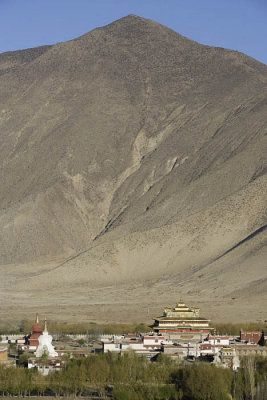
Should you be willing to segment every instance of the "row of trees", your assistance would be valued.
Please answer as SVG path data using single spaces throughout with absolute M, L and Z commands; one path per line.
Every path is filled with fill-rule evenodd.
M 206 363 L 198 363 L 191 365 L 183 364 L 179 365 L 165 356 L 160 356 L 157 362 L 151 362 L 134 354 L 129 354 L 122 356 L 109 353 L 76 360 L 69 360 L 61 371 L 52 373 L 45 377 L 36 371 L 22 368 L 10 368 L 0 367 L 0 394 L 15 396 L 44 395 L 63 396 L 88 396 L 95 393 L 103 397 L 110 395 L 116 400 L 159 400 L 163 399 L 198 400 L 227 400 L 231 399 L 242 400 L 265 400 L 267 391 L 267 359 L 261 358 L 245 358 L 239 371 L 235 372 Z
M 85 323 L 70 323 L 51 321 L 49 324 L 49 331 L 53 334 L 88 334 L 92 335 L 105 334 L 120 334 L 132 332 L 147 332 L 151 330 L 150 326 L 144 323 L 134 324 L 107 324 Z M 249 331 L 267 331 L 267 324 L 263 322 L 256 322 L 254 323 L 248 323 L 244 324 L 240 323 L 217 323 L 211 324 L 219 334 L 238 335 L 240 330 Z M 34 323 L 33 321 L 24 320 L 16 327 L 11 327 L 8 329 L 0 326 L 0 333 L 20 333 L 29 334 Z
M 239 335 L 240 331 L 240 330 L 247 331 L 263 331 L 267 332 L 267 323 L 261 322 L 252 322 L 250 323 L 215 323 L 211 325 L 211 326 L 215 328 L 217 333 L 220 334 L 234 335 L 235 336 Z
M 140 333 L 150 331 L 151 327 L 143 323 L 135 324 L 125 324 L 121 323 L 109 324 L 85 323 L 69 323 L 53 321 L 49 321 L 49 331 L 53 334 L 83 334 L 94 335 L 96 336 L 102 334 L 122 334 L 132 332 Z M 17 328 L 16 326 L 8 328 L 0 326 L 0 334 L 18 334 L 20 333 L 25 334 L 29 334 L 33 325 L 34 325 L 34 321 L 22 320 Z

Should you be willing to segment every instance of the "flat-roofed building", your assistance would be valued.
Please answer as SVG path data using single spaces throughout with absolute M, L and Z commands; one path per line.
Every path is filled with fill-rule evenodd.
M 240 357 L 247 356 L 258 356 L 267 357 L 267 347 L 254 344 L 236 344 L 234 347 L 238 356 Z
M 215 346 L 215 345 L 219 345 L 228 346 L 230 343 L 230 337 L 228 336 L 221 336 L 217 335 L 217 336 L 208 335 L 206 339 L 205 338 L 204 343 L 209 343 Z
M 185 347 L 180 346 L 182 345 L 163 345 L 162 347 L 162 351 L 164 355 L 170 356 L 171 355 L 177 357 L 178 357 L 181 359 L 185 359 L 188 355 L 188 349 Z
M 265 342 L 264 336 L 264 332 L 262 331 L 242 331 L 241 329 L 240 334 L 240 340 L 243 341 L 249 342 L 264 346 L 264 340 Z
M 55 371 L 60 371 L 62 368 L 62 361 L 58 358 L 56 358 L 50 359 L 45 362 L 39 359 L 34 358 L 28 360 L 28 369 L 35 369 L 39 371 L 42 375 L 47 376 L 50 372 Z
M 8 360 L 8 348 L 6 347 L 0 347 L 0 362 L 4 362 Z
M 236 348 L 228 346 L 221 349 L 217 354 L 215 358 L 215 364 L 220 365 L 226 368 L 230 368 L 234 370 L 237 370 L 240 366 L 240 359 L 236 352 Z

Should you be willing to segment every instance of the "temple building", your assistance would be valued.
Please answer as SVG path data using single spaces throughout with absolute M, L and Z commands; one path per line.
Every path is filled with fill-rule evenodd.
M 32 328 L 30 336 L 27 339 L 27 343 L 31 349 L 36 349 L 39 344 L 39 338 L 43 333 L 43 326 L 39 321 L 39 316 L 40 315 L 36 314 L 36 321 Z
M 55 350 L 53 345 L 52 344 L 52 340 L 53 340 L 52 336 L 48 334 L 46 319 L 44 328 L 43 333 L 40 337 L 39 335 L 39 344 L 35 353 L 37 358 L 39 358 L 43 356 L 43 355 L 47 355 L 48 358 L 53 358 L 58 356 L 58 354 Z
M 188 307 L 182 300 L 173 308 L 165 308 L 163 316 L 156 318 L 153 327 L 154 331 L 160 334 L 169 334 L 172 339 L 176 339 L 181 342 L 184 341 L 190 342 L 191 341 L 198 341 L 204 339 L 214 329 L 209 326 L 209 320 L 200 316 L 200 309 L 195 307 Z

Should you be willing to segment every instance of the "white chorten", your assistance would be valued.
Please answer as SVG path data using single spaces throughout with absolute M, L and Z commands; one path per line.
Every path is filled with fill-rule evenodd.
M 46 319 L 43 333 L 40 337 L 39 335 L 39 344 L 36 351 L 36 357 L 42 357 L 43 354 L 45 354 L 49 357 L 56 357 L 59 355 L 58 354 L 55 350 L 53 345 L 52 344 L 52 336 L 48 334 Z

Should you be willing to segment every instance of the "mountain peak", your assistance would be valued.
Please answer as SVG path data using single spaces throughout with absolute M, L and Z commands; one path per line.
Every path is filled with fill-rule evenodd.
M 126 32 L 124 31 L 136 32 L 140 31 L 147 34 L 152 32 L 160 34 L 163 29 L 170 32 L 175 32 L 170 29 L 159 23 L 149 19 L 133 14 L 128 15 L 123 17 L 107 25 L 100 28 L 105 30 L 117 30 L 119 34 L 119 32 Z
M 156 23 L 156 22 L 146 18 L 138 16 L 139 15 L 134 14 L 130 14 L 128 15 L 127 15 L 118 19 L 111 23 L 111 24 L 115 24 L 119 22 L 119 21 L 128 22 L 126 23 L 133 22 L 137 22 L 137 21 L 141 22 L 145 22 Z
M 239 296 L 242 301 L 252 298 L 242 318 L 246 319 L 249 311 L 257 310 L 256 318 L 261 318 L 264 311 L 262 296 L 266 291 L 264 276 L 264 236 L 266 183 L 264 173 L 266 137 L 267 94 L 263 84 L 267 79 L 267 67 L 239 53 L 198 44 L 155 22 L 133 15 L 129 15 L 109 25 L 97 29 L 78 39 L 53 46 L 0 56 L 0 210 L 0 260 L 2 271 L 2 313 L 15 309 L 22 298 L 26 309 L 34 306 L 28 293 L 36 294 L 46 308 L 48 289 L 55 306 L 66 298 L 69 304 L 84 304 L 85 308 L 77 308 L 73 314 L 81 315 L 95 296 L 103 295 L 97 304 L 110 303 L 112 311 L 121 300 L 121 310 L 128 313 L 128 307 L 137 307 L 132 317 L 144 320 L 137 310 L 153 304 L 176 301 L 178 287 L 181 294 L 205 303 L 223 316 L 234 311 L 230 299 Z M 253 266 L 253 274 L 240 274 Z M 120 284 L 122 289 L 122 297 L 117 295 Z M 51 302 L 51 310 L 57 311 Z

